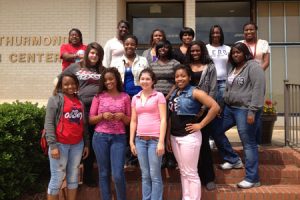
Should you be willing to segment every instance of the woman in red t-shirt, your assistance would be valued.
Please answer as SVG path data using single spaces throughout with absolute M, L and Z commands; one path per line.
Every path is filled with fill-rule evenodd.
M 76 62 L 80 62 L 82 61 L 84 56 L 84 52 L 86 49 L 86 44 L 85 46 L 82 42 L 82 34 L 80 30 L 75 28 L 74 28 L 69 31 L 69 43 L 65 44 L 62 44 L 61 48 L 60 49 L 60 57 L 62 60 L 62 71 L 63 71 L 71 64 Z
M 76 76 L 72 74 L 62 74 L 59 78 L 52 97 L 49 98 L 46 112 L 45 123 L 46 139 L 49 146 L 49 154 L 51 177 L 48 187 L 47 193 L 49 198 L 47 199 L 58 200 L 58 194 L 64 178 L 66 176 L 68 192 L 68 199 L 75 200 L 78 186 L 78 175 L 81 158 L 85 159 L 89 155 L 88 144 L 88 137 L 84 142 L 83 139 L 84 133 L 86 133 L 84 117 L 84 105 L 79 99 L 76 93 L 77 93 L 79 86 L 79 82 Z M 84 148 L 84 143 L 87 145 Z

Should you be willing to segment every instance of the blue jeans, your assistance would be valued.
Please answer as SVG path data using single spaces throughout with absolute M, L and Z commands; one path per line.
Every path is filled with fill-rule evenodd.
M 143 200 L 162 200 L 163 192 L 163 184 L 161 174 L 161 168 L 162 156 L 157 156 L 156 151 L 158 142 L 158 138 L 157 140 L 143 140 L 136 136 L 135 141 L 138 159 L 142 174 L 142 188 Z
M 254 183 L 259 181 L 258 166 L 258 150 L 256 138 L 256 130 L 260 119 L 261 111 L 256 112 L 255 116 L 255 120 L 253 124 L 247 124 L 248 109 L 242 109 L 231 107 L 226 105 L 224 109 L 224 113 L 222 126 L 224 132 L 226 131 L 235 125 L 237 126 L 238 133 L 242 143 L 244 151 L 245 157 L 245 165 L 246 173 L 245 180 Z
M 240 159 L 239 155 L 234 151 L 225 133 L 229 128 L 226 129 L 226 126 L 225 129 L 223 125 L 224 117 L 224 110 L 221 115 L 221 117 L 216 117 L 211 123 L 212 132 L 211 130 L 211 136 L 215 142 L 215 144 L 218 149 L 218 151 L 220 155 L 223 160 L 232 164 L 233 164 L 239 161 Z
M 70 189 L 74 189 L 78 188 L 78 177 L 80 161 L 81 161 L 84 144 L 83 141 L 82 141 L 77 144 L 71 145 L 73 144 L 67 144 L 57 143 L 58 148 L 60 152 L 60 158 L 58 159 L 53 159 L 51 156 L 51 152 L 50 147 L 48 153 L 49 157 L 51 177 L 50 180 L 47 193 L 51 195 L 57 195 L 62 184 L 64 178 L 66 175 L 67 184 L 67 188 Z
M 223 105 L 223 100 L 224 102 L 223 95 L 225 90 L 226 84 L 226 80 L 218 80 L 217 83 L 217 91 L 216 100 L 219 105 Z
M 102 200 L 111 200 L 111 191 L 110 187 L 111 179 L 111 175 L 112 175 L 115 186 L 117 198 L 119 200 L 126 200 L 126 187 L 124 169 L 125 160 L 126 138 L 126 134 L 110 134 L 95 132 L 93 138 L 92 144 L 94 149 L 98 166 L 99 176 L 99 184 Z
M 262 140 L 261 142 L 262 132 L 261 128 L 262 130 L 261 123 L 261 113 L 258 118 L 258 120 L 256 132 L 256 140 L 257 144 L 261 144 Z M 261 110 L 260 112 L 262 112 Z

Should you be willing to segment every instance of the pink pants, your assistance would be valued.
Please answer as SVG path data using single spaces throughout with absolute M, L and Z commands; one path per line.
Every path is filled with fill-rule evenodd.
M 201 200 L 201 184 L 199 176 L 197 167 L 199 156 L 202 140 L 202 135 L 200 131 L 197 132 L 193 133 L 186 136 L 182 137 L 171 136 L 171 143 L 173 152 L 178 164 L 180 171 L 181 176 L 182 192 L 182 200 Z

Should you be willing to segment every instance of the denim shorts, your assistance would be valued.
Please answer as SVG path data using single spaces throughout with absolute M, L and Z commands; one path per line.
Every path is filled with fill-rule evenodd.
M 51 151 L 49 147 L 49 149 L 48 156 L 49 154 L 50 168 L 51 176 L 50 181 L 48 187 L 48 194 L 53 195 L 57 195 L 62 184 L 64 178 L 66 177 L 67 183 L 67 188 L 70 189 L 76 189 L 78 186 L 78 178 L 80 162 L 81 161 L 84 144 L 83 140 L 77 144 L 67 144 L 57 143 L 58 148 L 60 152 L 60 158 L 58 159 L 53 159 L 51 156 Z

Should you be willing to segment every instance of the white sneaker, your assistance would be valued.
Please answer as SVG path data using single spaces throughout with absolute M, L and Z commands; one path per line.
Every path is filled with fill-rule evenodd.
M 220 168 L 224 170 L 233 169 L 238 169 L 243 168 L 243 164 L 241 160 L 239 159 L 236 163 L 232 164 L 228 162 L 226 162 L 220 165 Z
M 210 150 L 211 149 L 215 148 L 214 147 L 214 140 L 213 139 L 209 139 Z
M 248 189 L 253 187 L 257 187 L 261 186 L 261 183 L 260 182 L 252 183 L 245 180 L 241 181 L 241 182 L 237 184 L 237 187 L 244 189 Z

